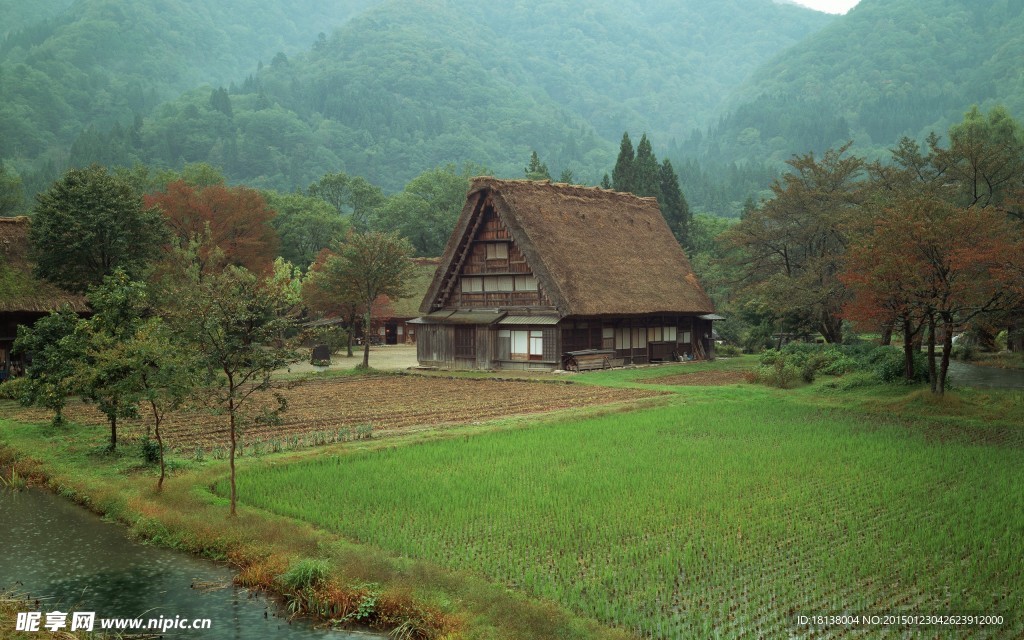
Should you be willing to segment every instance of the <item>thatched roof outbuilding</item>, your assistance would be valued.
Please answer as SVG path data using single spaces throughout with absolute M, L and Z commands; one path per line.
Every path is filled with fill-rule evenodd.
M 701 286 L 690 263 L 662 216 L 656 199 L 592 187 L 524 180 L 501 180 L 490 177 L 474 178 L 452 238 L 460 238 L 467 233 L 481 196 L 489 196 L 497 212 L 561 316 L 635 316 L 647 314 L 713 314 L 714 305 Z M 429 314 L 455 258 L 458 243 L 450 241 L 419 311 Z
M 23 216 L 10 218 L 0 218 L 0 313 L 37 313 L 44 314 L 58 309 L 65 305 L 78 312 L 88 311 L 88 306 L 83 296 L 69 293 L 52 284 L 33 275 L 33 265 L 29 256 L 29 235 L 30 218 Z

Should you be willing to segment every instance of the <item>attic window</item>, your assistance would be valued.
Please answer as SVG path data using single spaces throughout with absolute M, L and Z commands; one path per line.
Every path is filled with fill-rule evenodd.
M 464 293 L 476 293 L 483 292 L 483 277 L 463 277 L 461 280 L 461 291 Z
M 508 245 L 505 243 L 486 244 L 486 260 L 508 259 Z

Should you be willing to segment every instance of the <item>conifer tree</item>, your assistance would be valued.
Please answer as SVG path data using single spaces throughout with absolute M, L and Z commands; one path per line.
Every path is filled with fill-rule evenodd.
M 663 162 L 660 169 L 660 195 L 659 202 L 662 213 L 672 231 L 681 245 L 687 246 L 690 215 L 688 204 L 679 186 L 679 179 L 672 166 L 670 160 L 666 158 Z
M 603 177 L 599 186 L 603 189 L 607 189 L 609 190 L 613 188 L 611 180 L 607 172 L 606 172 Z
M 532 153 L 529 164 L 524 170 L 526 178 L 530 180 L 551 180 L 549 170 L 546 164 L 541 162 L 535 149 Z
M 632 188 L 628 190 L 641 197 L 654 197 L 660 199 L 661 171 L 656 158 L 653 153 L 651 144 L 644 133 L 637 147 L 636 155 L 632 165 Z
M 633 175 L 634 151 L 628 132 L 625 132 L 620 145 L 620 151 L 614 168 L 612 174 L 612 183 L 614 190 L 622 192 L 633 192 Z

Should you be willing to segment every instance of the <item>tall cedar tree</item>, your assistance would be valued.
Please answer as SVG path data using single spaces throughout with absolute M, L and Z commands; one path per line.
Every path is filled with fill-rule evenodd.
M 144 200 L 147 207 L 157 207 L 162 210 L 177 242 L 181 246 L 203 236 L 208 227 L 212 241 L 222 252 L 226 262 L 260 274 L 269 273 L 278 251 L 279 242 L 277 233 L 271 224 L 275 214 L 258 191 L 247 187 L 229 187 L 219 184 L 196 188 L 181 179 L 168 184 L 164 191 L 147 195 Z M 205 254 L 200 260 L 209 260 Z
M 661 175 L 660 168 L 647 136 L 643 134 L 636 151 L 636 155 L 632 163 L 632 177 L 631 181 L 632 187 L 629 191 L 640 197 L 654 197 L 661 201 Z
M 688 204 L 679 185 L 679 179 L 672 166 L 671 162 L 666 157 L 660 168 L 660 193 L 659 202 L 662 213 L 673 233 L 681 245 L 689 247 L 689 236 L 690 212 Z
M 616 191 L 623 192 L 633 192 L 634 187 L 633 166 L 635 156 L 633 146 L 629 137 L 628 132 L 624 132 L 622 140 L 620 144 L 620 150 L 611 176 L 612 186 Z
M 141 200 L 128 180 L 111 174 L 104 168 L 95 165 L 85 169 L 71 169 L 47 191 L 37 196 L 30 236 L 33 257 L 38 275 L 70 291 L 83 292 L 120 267 L 132 278 L 140 277 L 150 261 L 156 258 L 167 237 L 167 229 L 160 212 Z
M 372 232 L 363 234 L 351 234 L 333 256 L 329 256 L 317 277 L 322 289 L 336 293 L 341 300 L 357 303 L 362 307 L 364 318 L 364 335 L 368 338 L 373 318 L 374 303 L 383 296 L 394 299 L 406 296 L 406 285 L 414 270 L 411 259 L 414 251 L 408 240 L 395 233 Z M 369 338 L 364 341 L 363 368 L 369 368 Z
M 213 377 L 205 393 L 213 411 L 226 415 L 228 420 L 230 483 L 230 514 L 236 516 L 237 495 L 235 479 L 235 460 L 239 436 L 247 424 L 273 421 L 286 406 L 283 396 L 276 394 L 277 406 L 275 410 L 256 412 L 251 407 L 253 398 L 273 389 L 271 376 L 273 372 L 299 360 L 297 353 L 281 344 L 278 338 L 294 326 L 294 321 L 287 315 L 292 307 L 291 293 L 273 285 L 273 280 L 263 280 L 243 267 L 231 265 L 222 270 L 204 274 L 194 258 L 195 248 L 189 247 L 175 254 L 182 272 L 175 278 L 168 278 L 164 293 L 163 312 L 181 347 L 193 350 Z

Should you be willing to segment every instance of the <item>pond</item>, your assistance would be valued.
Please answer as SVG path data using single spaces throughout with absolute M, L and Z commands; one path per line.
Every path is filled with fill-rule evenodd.
M 386 637 L 378 634 L 317 629 L 304 620 L 289 622 L 275 603 L 230 584 L 234 572 L 226 567 L 182 552 L 142 544 L 128 538 L 122 526 L 107 522 L 65 499 L 41 490 L 32 489 L 16 492 L 0 488 L 0 525 L 3 529 L 0 552 L 0 587 L 42 599 L 38 608 L 45 624 L 46 612 L 93 612 L 99 618 L 209 619 L 211 628 L 198 631 L 169 630 L 160 635 L 166 638 L 200 638 L 206 640 L 265 638 L 335 640 L 367 640 Z M 0 637 L 10 629 L 0 629 Z
M 951 383 L 955 386 L 965 386 L 983 388 L 1024 389 L 1024 370 L 1014 369 L 1004 369 L 974 365 L 954 360 L 950 360 L 948 376 Z

